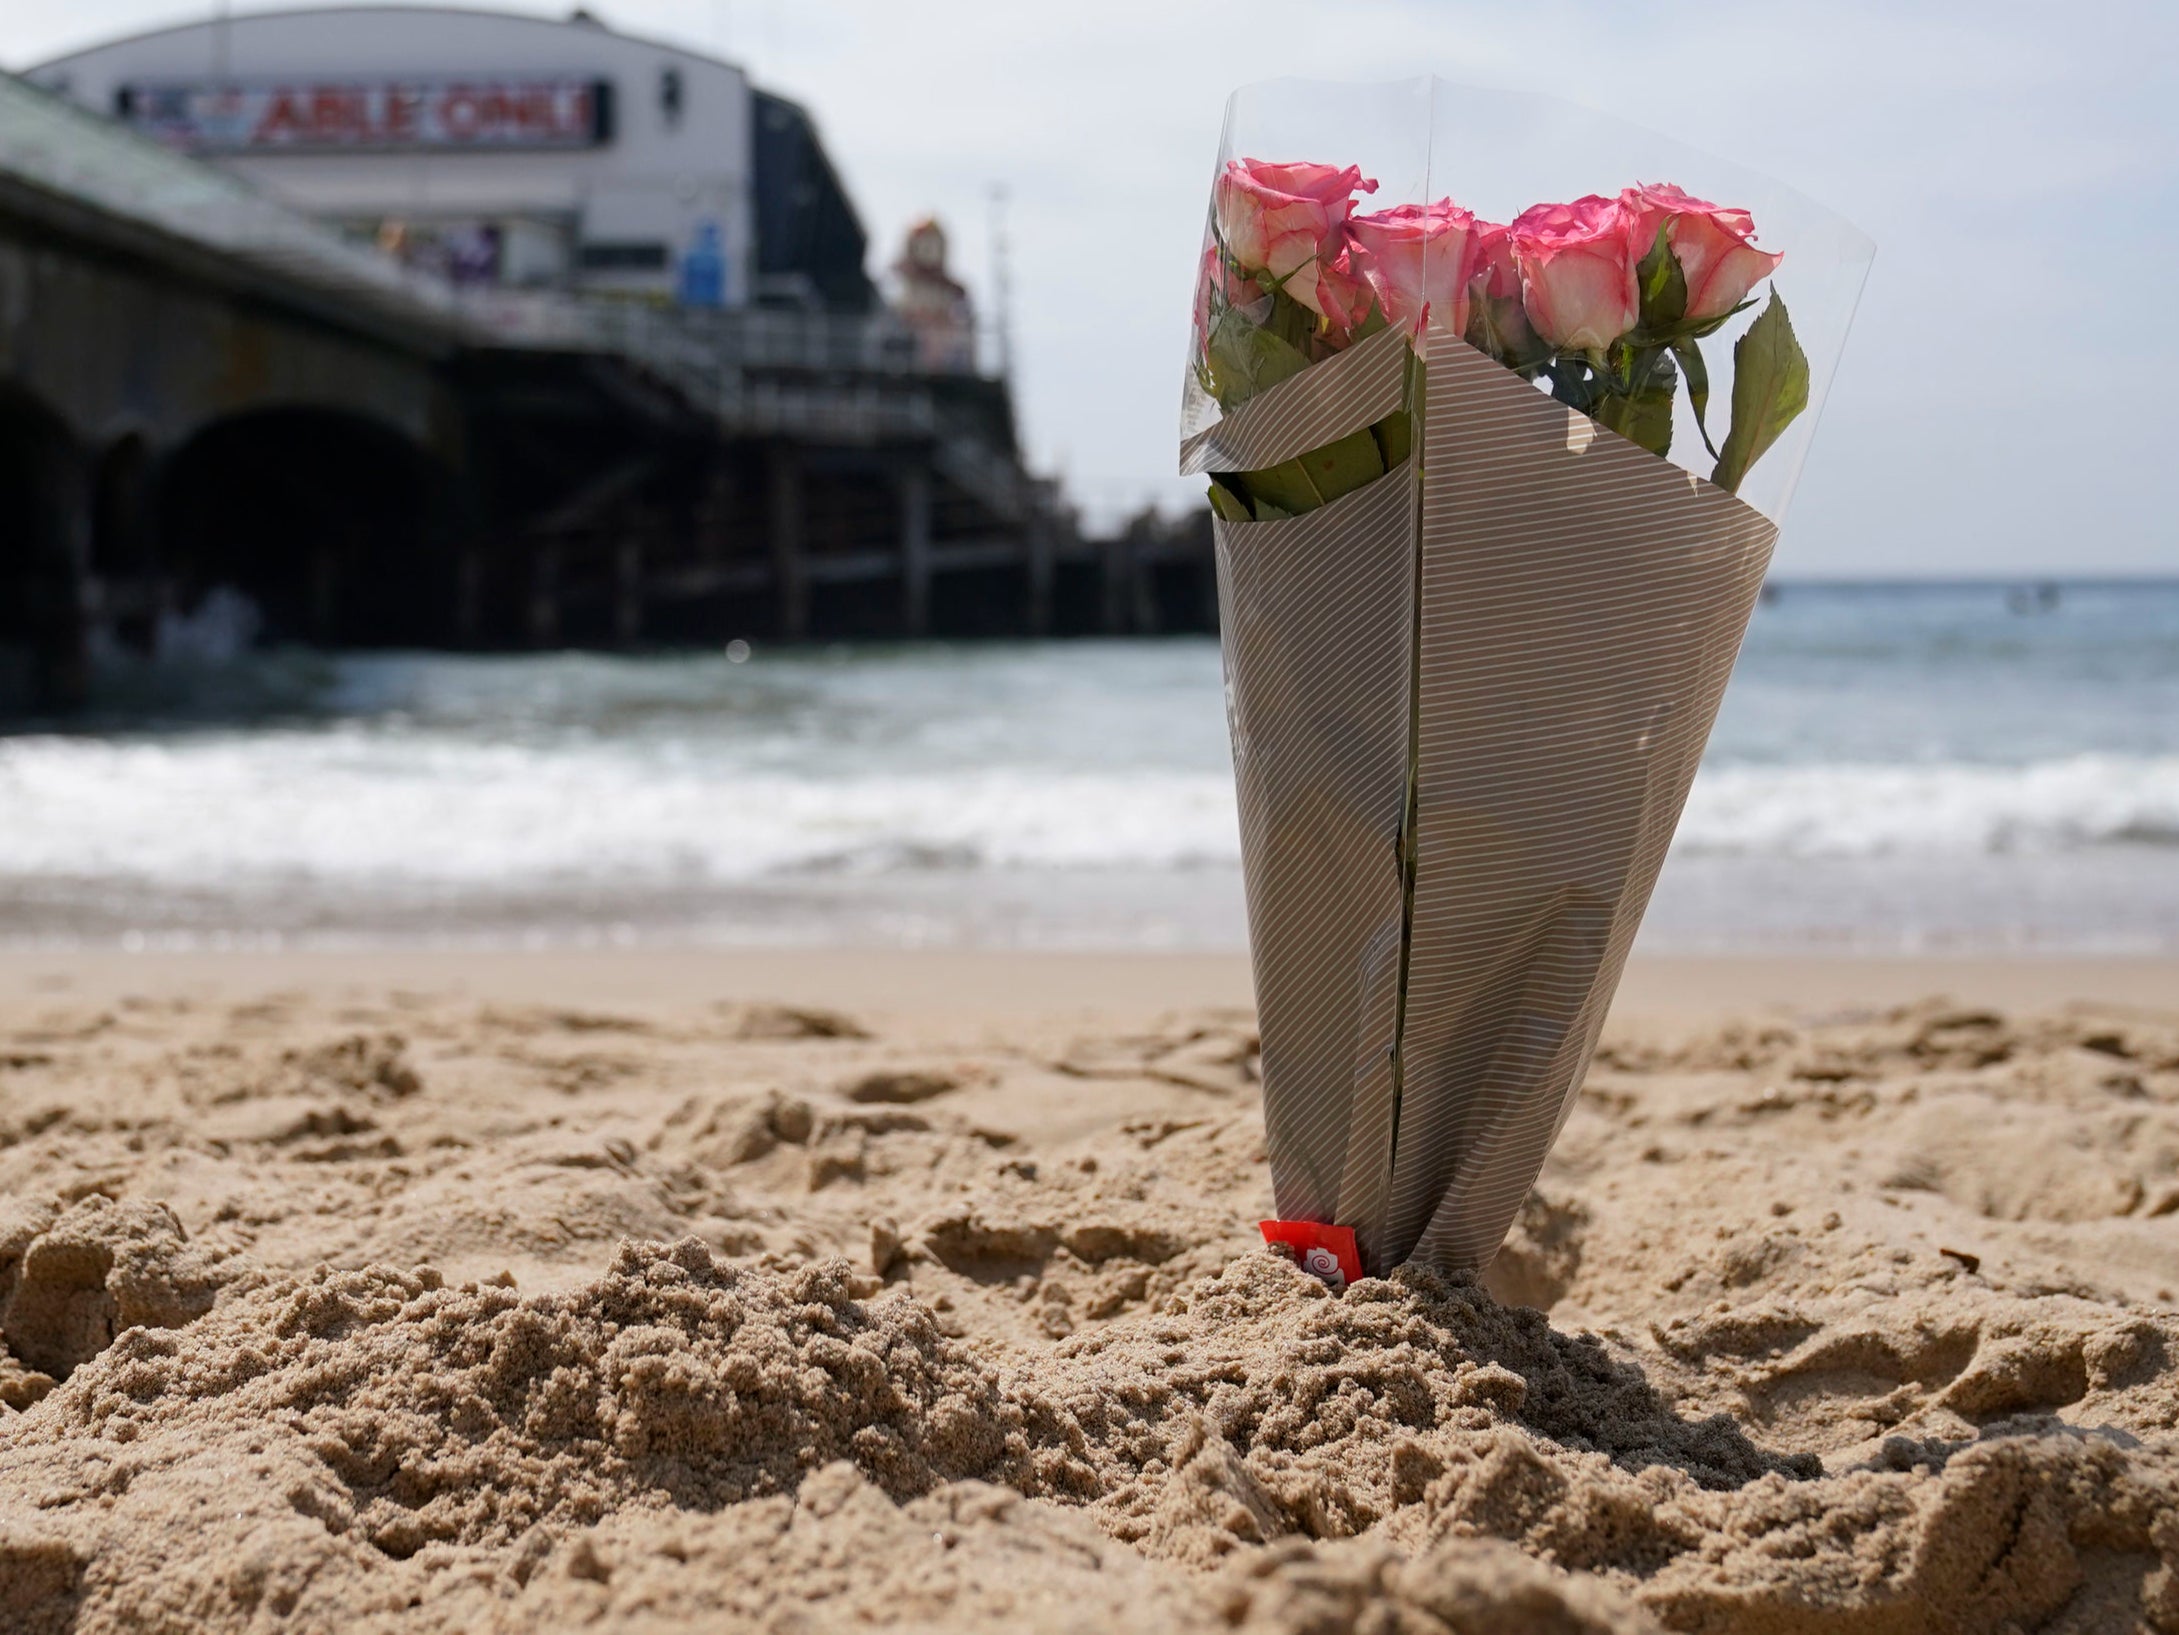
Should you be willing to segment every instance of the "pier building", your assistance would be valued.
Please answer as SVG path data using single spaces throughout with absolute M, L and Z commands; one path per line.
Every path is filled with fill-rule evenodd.
M 977 354 L 973 313 L 930 223 L 902 251 L 902 304 L 884 302 L 868 275 L 866 233 L 806 111 L 704 55 L 618 34 L 592 21 L 401 6 L 255 14 L 113 41 L 0 84 L 0 517 L 0 709 L 80 696 L 85 656 L 103 642 L 152 649 L 221 590 L 247 599 L 270 642 L 494 648 L 1206 628 L 1214 615 L 1207 526 L 1144 524 L 1088 540 L 1058 487 L 1023 464 L 1009 382 Z
M 580 10 L 561 19 L 454 7 L 361 5 L 201 19 L 92 47 L 33 69 L 30 79 L 181 151 L 213 161 L 287 204 L 465 285 L 644 296 L 715 308 L 769 303 L 859 313 L 873 306 L 863 229 L 804 108 L 756 88 L 735 64 L 612 30 Z

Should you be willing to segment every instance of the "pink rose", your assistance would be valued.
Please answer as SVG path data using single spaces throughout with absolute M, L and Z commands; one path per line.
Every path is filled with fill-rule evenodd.
M 1722 208 L 1690 196 L 1676 186 L 1664 184 L 1627 188 L 1620 196 L 1621 207 L 1629 219 L 1635 256 L 1646 255 L 1654 243 L 1659 222 L 1669 220 L 1665 238 L 1680 265 L 1689 289 L 1685 316 L 1691 320 L 1714 318 L 1731 310 L 1782 261 L 1784 255 L 1755 249 L 1752 217 L 1744 210 Z
M 1528 353 L 1535 337 L 1522 305 L 1520 276 L 1508 226 L 1478 220 L 1474 227 L 1472 270 L 1468 286 L 1470 320 L 1462 332 L 1476 345 L 1502 360 L 1511 355 Z
M 1299 290 L 1292 291 L 1301 302 L 1321 315 L 1344 342 L 1344 333 L 1359 325 L 1370 311 L 1373 290 L 1357 264 L 1353 244 L 1349 240 L 1334 262 L 1319 261 L 1313 300 L 1303 296 Z
M 1279 164 L 1241 158 L 1229 162 L 1215 189 L 1215 210 L 1219 234 L 1233 260 L 1246 272 L 1261 272 L 1309 309 L 1339 322 L 1333 312 L 1346 309 L 1354 278 L 1334 267 L 1344 252 L 1345 227 L 1356 191 L 1371 192 L 1378 186 L 1354 167 L 1337 168 L 1311 163 Z
M 1519 269 L 1527 319 L 1548 344 L 1566 350 L 1602 350 L 1635 326 L 1639 313 L 1636 261 L 1626 217 L 1618 200 L 1591 195 L 1569 204 L 1537 205 L 1516 218 L 1508 230 Z
M 1446 198 L 1428 206 L 1404 204 L 1349 220 L 1350 256 L 1358 256 L 1361 270 L 1389 322 L 1408 325 L 1419 335 L 1426 322 L 1456 334 L 1464 333 L 1468 319 L 1468 287 L 1477 262 L 1476 218 Z
M 1514 254 L 1510 230 L 1507 226 L 1478 220 L 1475 224 L 1474 268 L 1471 277 L 1471 294 L 1501 299 L 1519 296 L 1521 289 L 1518 265 Z

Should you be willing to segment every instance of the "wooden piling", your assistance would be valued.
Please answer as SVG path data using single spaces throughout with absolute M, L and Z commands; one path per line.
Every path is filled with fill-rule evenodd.
M 790 444 L 773 444 L 770 462 L 770 544 L 773 563 L 778 633 L 783 640 L 801 640 L 809 629 L 809 585 L 804 550 L 804 518 L 801 453 Z
M 560 625 L 559 590 L 559 559 L 561 548 L 557 540 L 538 541 L 531 555 L 530 589 L 526 622 L 530 645 L 535 648 L 546 648 L 558 645 Z
M 456 558 L 454 595 L 453 628 L 457 646 L 467 649 L 478 646 L 482 635 L 484 568 L 482 553 L 473 540 L 461 545 Z
M 312 541 L 308 550 L 306 627 L 309 640 L 318 646 L 329 647 L 335 644 L 338 634 L 337 613 L 338 551 L 333 541 L 321 538 Z
M 1123 535 L 1115 535 L 1101 544 L 1102 586 L 1101 633 L 1107 635 L 1123 634 L 1128 631 L 1136 599 L 1131 592 L 1133 557 L 1130 541 Z
M 932 577 L 931 484 L 929 472 L 920 464 L 910 466 L 899 476 L 900 525 L 901 626 L 906 637 L 921 637 L 929 633 Z
M 619 541 L 614 558 L 614 633 L 617 644 L 629 647 L 639 642 L 642 636 L 645 586 L 643 569 L 644 551 L 641 536 L 629 535 Z
M 1054 596 L 1057 573 L 1057 542 L 1046 519 L 1033 513 L 1025 522 L 1026 621 L 1029 634 L 1040 637 L 1051 634 L 1054 620 Z

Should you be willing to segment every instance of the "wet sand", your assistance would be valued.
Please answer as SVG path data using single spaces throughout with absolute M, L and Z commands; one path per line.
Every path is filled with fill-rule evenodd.
M 4 956 L 0 962 L 0 1602 L 43 1630 L 940 1629 L 2179 1631 L 2179 971 L 2151 962 L 1647 961 L 1632 972 L 1580 1105 L 1505 1251 L 1482 1280 L 1404 1274 L 1332 1296 L 1254 1242 L 1268 1200 L 1244 963 L 1234 957 L 642 952 Z

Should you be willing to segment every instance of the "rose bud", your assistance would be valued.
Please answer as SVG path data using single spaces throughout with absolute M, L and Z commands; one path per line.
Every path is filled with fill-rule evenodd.
M 1313 300 L 1306 298 L 1297 288 L 1291 291 L 1302 304 L 1319 313 L 1334 330 L 1342 333 L 1351 330 L 1366 318 L 1371 306 L 1372 290 L 1355 263 L 1354 247 L 1350 240 L 1333 261 L 1319 260 Z
M 1636 260 L 1627 220 L 1618 200 L 1591 195 L 1569 204 L 1537 205 L 1516 218 L 1509 231 L 1520 274 L 1526 316 L 1539 335 L 1554 348 L 1599 352 L 1635 326 L 1639 312 Z
M 1686 320 L 1712 319 L 1731 311 L 1757 283 L 1770 274 L 1783 259 L 1782 253 L 1768 253 L 1753 246 L 1753 217 L 1744 210 L 1723 208 L 1690 196 L 1676 186 L 1665 184 L 1626 188 L 1619 200 L 1629 220 L 1637 259 L 1647 254 L 1655 239 L 1659 223 L 1666 222 L 1666 241 L 1679 264 L 1687 286 Z
M 1389 322 L 1407 325 L 1418 335 L 1426 323 L 1457 335 L 1464 333 L 1468 323 L 1469 285 L 1477 261 L 1476 218 L 1447 199 L 1425 206 L 1407 203 L 1349 220 L 1350 255 L 1357 253 L 1361 270 Z
M 1508 226 L 1477 220 L 1474 229 L 1473 271 L 1468 284 L 1469 320 L 1462 332 L 1472 343 L 1501 360 L 1531 352 L 1535 338 L 1522 304 L 1520 275 Z

